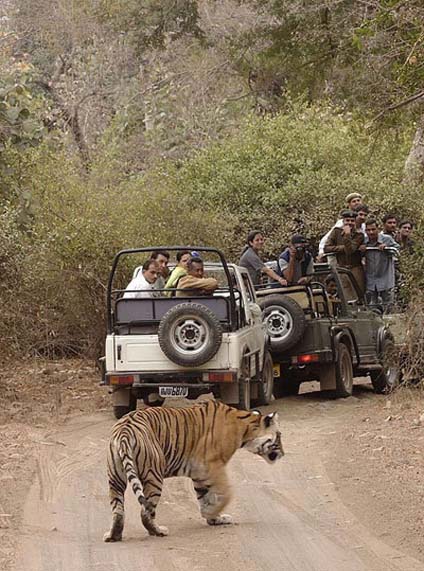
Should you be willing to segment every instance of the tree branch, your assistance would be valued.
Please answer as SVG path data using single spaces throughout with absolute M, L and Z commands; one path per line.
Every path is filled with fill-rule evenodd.
M 408 105 L 418 100 L 424 96 L 424 89 L 415 94 L 397 103 L 391 105 L 384 109 L 373 118 L 371 119 L 370 124 L 371 124 L 379 119 L 387 113 Z

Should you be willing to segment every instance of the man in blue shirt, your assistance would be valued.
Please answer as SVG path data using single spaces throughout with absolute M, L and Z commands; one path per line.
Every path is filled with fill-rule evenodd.
M 400 247 L 393 237 L 388 234 L 379 231 L 379 227 L 377 221 L 373 219 L 369 219 L 366 223 L 365 254 L 366 266 L 366 297 L 369 304 L 378 304 L 380 300 L 385 306 L 385 311 L 390 311 L 394 298 L 395 274 L 395 259 L 396 255 L 393 250 L 399 251 Z

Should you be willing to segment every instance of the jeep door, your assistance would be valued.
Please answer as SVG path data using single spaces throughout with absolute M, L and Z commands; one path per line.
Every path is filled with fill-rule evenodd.
M 246 322 L 246 341 L 251 353 L 259 351 L 260 364 L 262 362 L 265 343 L 265 326 L 262 319 L 262 311 L 259 305 L 257 304 L 253 286 L 247 271 L 239 271 L 237 277 L 240 277 L 240 290 L 242 297 Z
M 369 310 L 359 292 L 350 272 L 339 270 L 345 298 L 346 301 L 345 310 L 340 318 L 339 323 L 344 323 L 351 330 L 358 349 L 360 363 L 374 363 L 377 359 L 377 336 L 378 326 L 376 316 Z

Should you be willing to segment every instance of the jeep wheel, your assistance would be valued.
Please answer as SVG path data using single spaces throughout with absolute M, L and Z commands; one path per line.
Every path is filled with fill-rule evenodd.
M 216 315 L 208 307 L 194 303 L 182 303 L 172 308 L 162 317 L 158 331 L 159 344 L 164 354 L 173 362 L 182 366 L 199 366 L 207 362 L 217 353 L 222 341 L 222 327 Z
M 395 345 L 390 338 L 386 337 L 383 342 L 381 361 L 383 368 L 378 371 L 371 371 L 370 376 L 372 383 L 375 392 L 379 394 L 390 392 L 400 383 L 400 371 L 399 364 L 397 361 Z
M 260 305 L 263 311 L 263 320 L 266 325 L 266 331 L 269 336 L 272 350 L 277 351 L 283 351 L 287 350 L 296 344 L 301 338 L 304 332 L 306 323 L 304 312 L 297 302 L 287 296 L 279 294 L 271 294 L 260 300 Z
M 338 356 L 336 364 L 336 392 L 335 390 L 336 397 L 344 398 L 352 395 L 353 389 L 353 369 L 351 355 L 349 349 L 343 342 L 338 345 Z
M 253 401 L 253 406 L 259 406 L 268 405 L 272 401 L 273 393 L 274 382 L 273 367 L 273 361 L 271 355 L 269 351 L 265 351 L 264 357 L 264 361 L 259 383 L 258 384 L 258 398 Z
M 129 404 L 127 405 L 114 405 L 113 408 L 113 413 L 116 419 L 120 419 L 121 418 L 125 415 L 137 409 L 137 398 L 133 395 L 131 394 L 129 398 Z

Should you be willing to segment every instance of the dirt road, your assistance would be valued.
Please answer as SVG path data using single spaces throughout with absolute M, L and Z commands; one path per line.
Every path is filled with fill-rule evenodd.
M 167 538 L 150 538 L 140 525 L 137 504 L 131 492 L 127 493 L 126 527 L 122 544 L 104 544 L 101 539 L 110 522 L 105 471 L 105 447 L 113 419 L 109 412 L 74 418 L 63 428 L 37 443 L 38 471 L 25 503 L 22 534 L 15 567 L 17 571 L 113 571 L 133 569 L 151 571 L 218 569 L 251 571 L 255 570 L 320 571 L 423 571 L 424 563 L 393 548 L 378 537 L 378 529 L 369 529 L 342 503 L 337 484 L 329 477 L 328 462 L 334 462 L 330 440 L 346 428 L 346 419 L 359 404 L 353 399 L 334 401 L 305 395 L 278 401 L 269 409 L 279 409 L 287 456 L 277 465 L 272 467 L 245 451 L 238 451 L 228 467 L 235 497 L 227 511 L 233 514 L 236 526 L 209 528 L 200 517 L 191 484 L 187 479 L 168 479 L 158 511 L 158 523 L 168 526 L 170 534 Z

